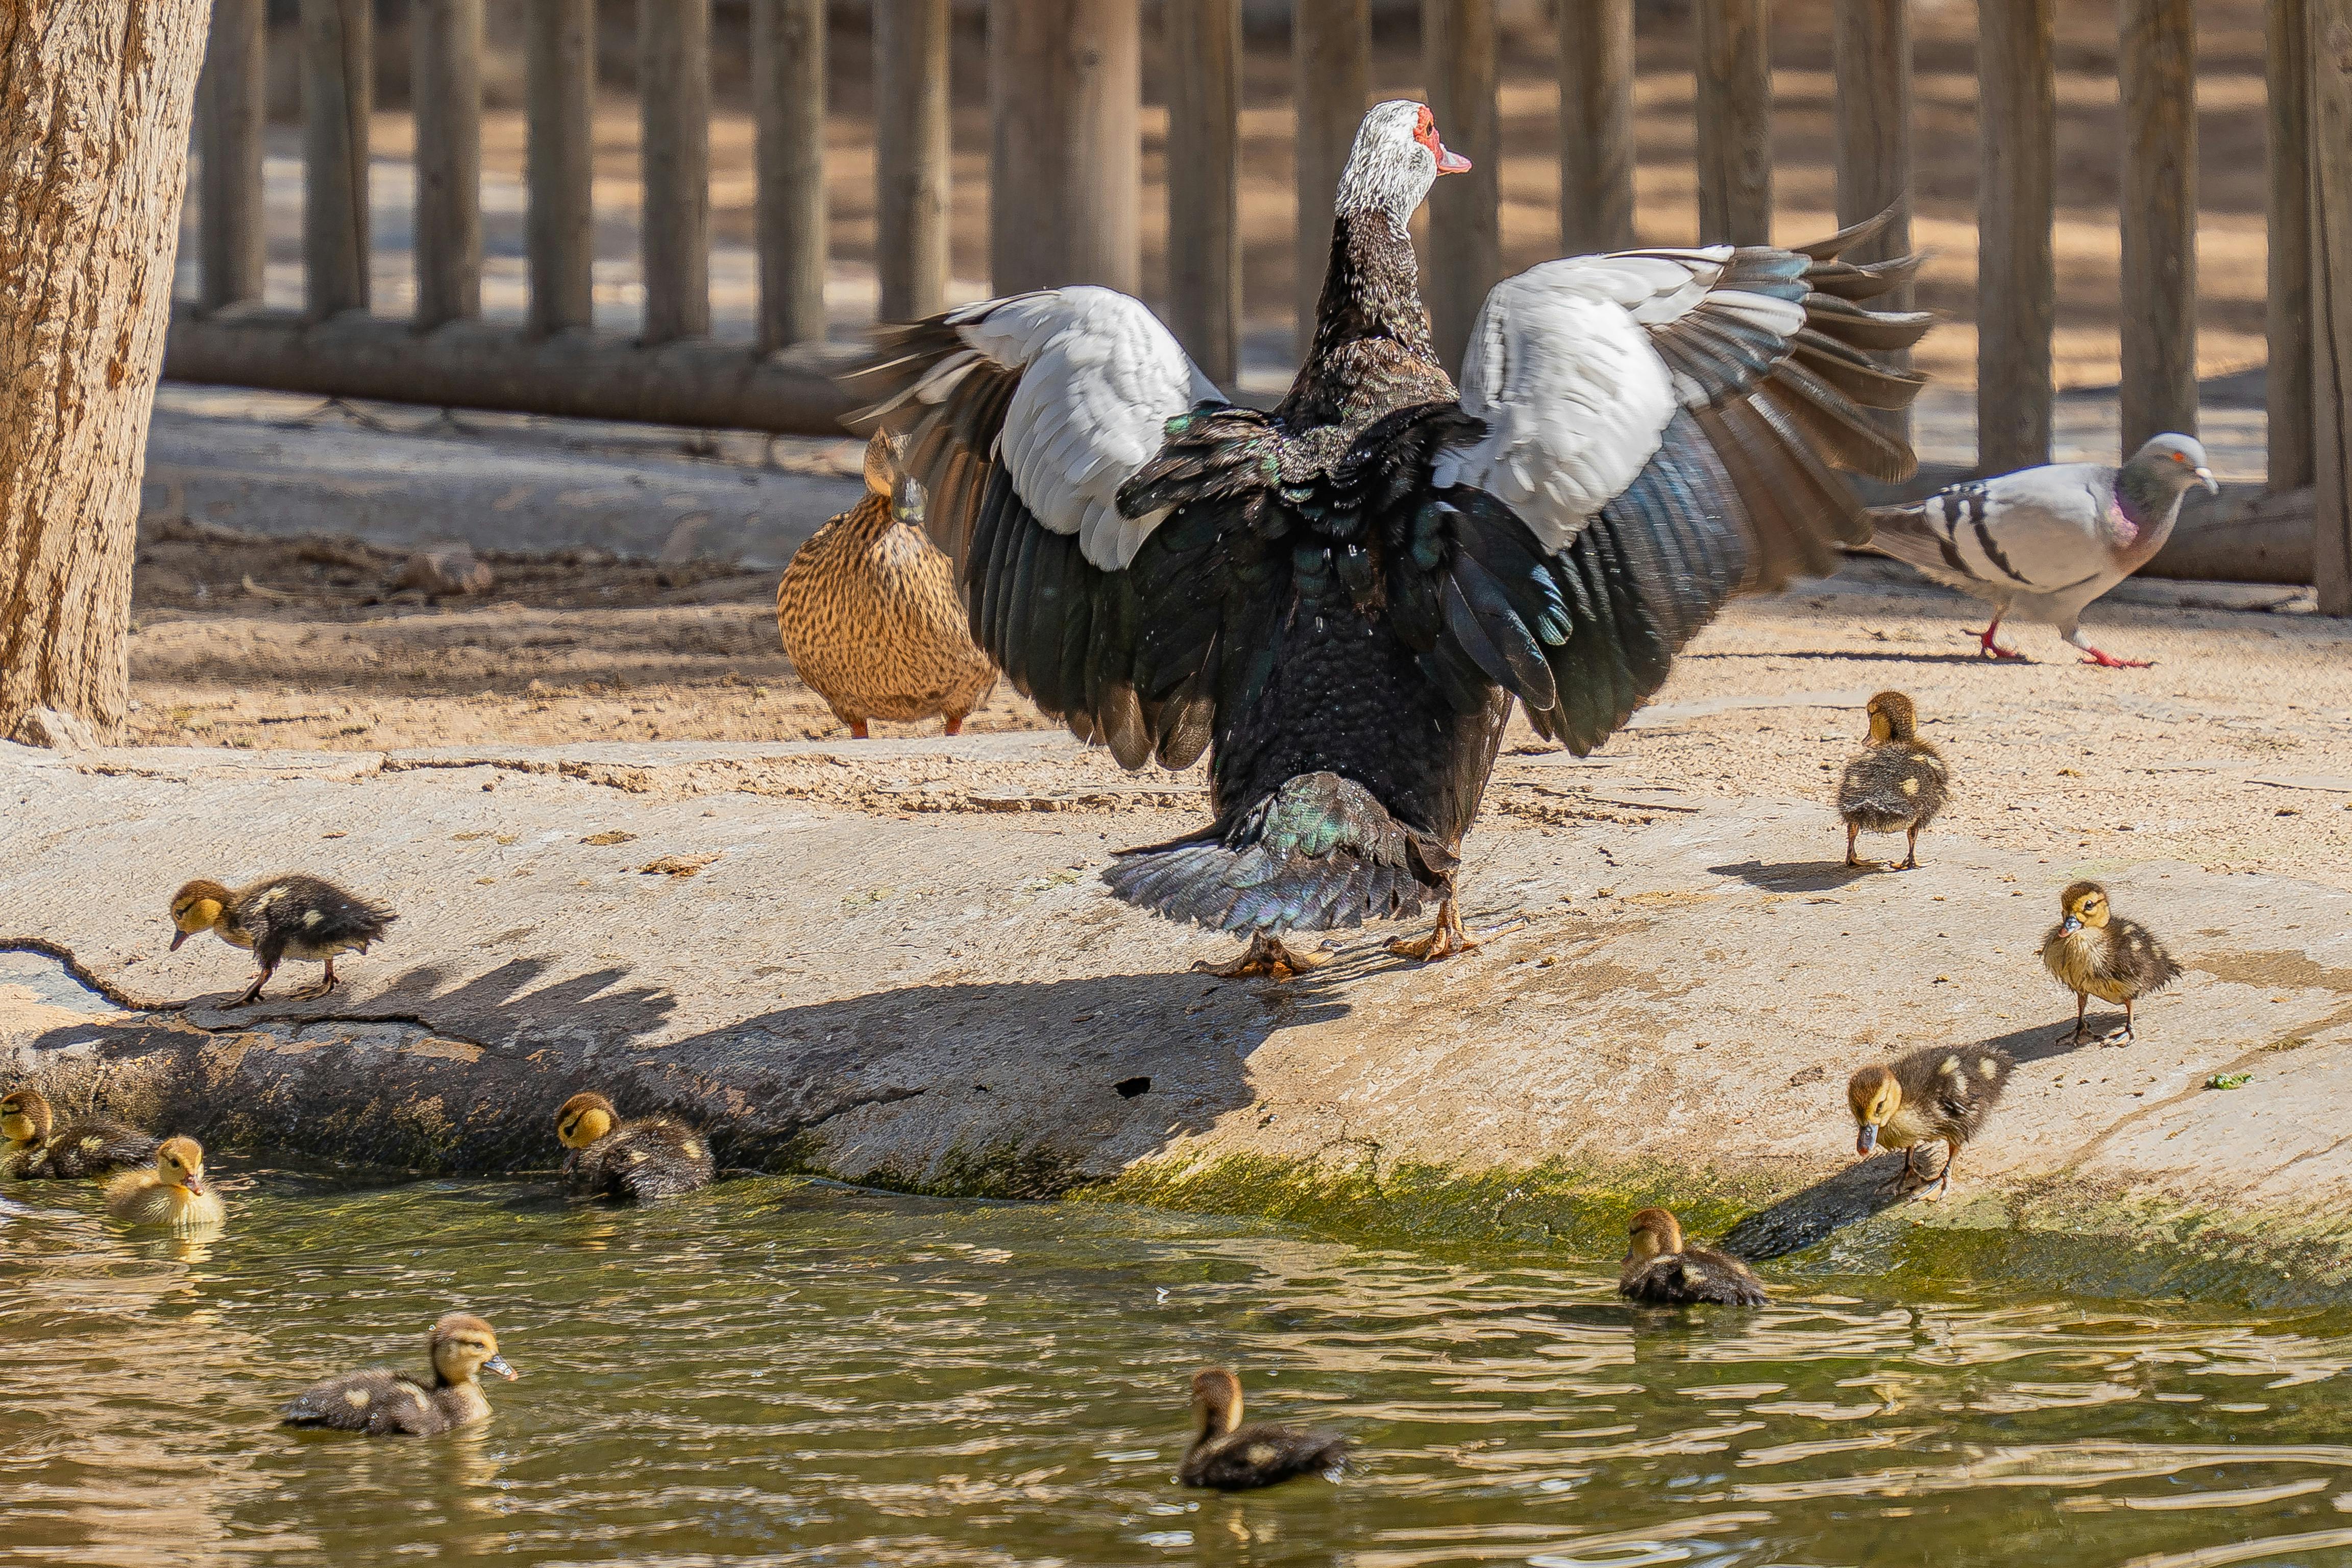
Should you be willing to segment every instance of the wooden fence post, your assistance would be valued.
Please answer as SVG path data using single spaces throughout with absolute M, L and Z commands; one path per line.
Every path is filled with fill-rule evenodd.
M 2320 614 L 2352 616 L 2352 0 L 2306 0 L 2312 169 L 2311 206 L 2315 423 L 2316 430 L 2314 575 Z
M 642 122 L 643 184 L 642 236 L 645 306 L 642 342 L 648 346 L 707 334 L 709 327 L 709 0 L 639 0 L 639 90 Z
M 373 106 L 373 30 L 370 0 L 300 0 L 305 170 L 303 235 L 307 314 L 317 320 L 368 307 L 370 293 L 369 125 Z
M 1979 470 L 1990 475 L 2049 462 L 2053 437 L 2053 225 L 2055 177 L 2054 0 L 1979 0 L 1979 205 L 1978 388 Z
M 927 317 L 944 310 L 949 269 L 950 101 L 949 60 L 951 26 L 948 0 L 877 0 L 874 16 L 874 77 L 877 103 L 887 106 L 877 117 L 877 265 L 881 321 L 901 321 Z
M 1241 0 L 1190 0 L 1164 8 L 1170 74 L 1167 141 L 1168 263 L 1171 327 L 1202 371 L 1218 385 L 1231 388 L 1238 373 L 1241 272 L 1237 214 L 1239 75 L 1242 43 Z
M 1833 40 L 1837 219 L 1844 227 L 1892 208 L 1895 216 L 1879 237 L 1849 251 L 1846 258 L 1864 263 L 1905 256 L 1911 252 L 1912 181 L 1912 51 L 1907 0 L 1837 0 Z M 1880 415 L 1885 427 L 1907 441 L 1912 423 L 1908 410 Z M 1913 290 L 1907 285 L 1885 297 L 1881 309 L 1910 310 Z M 1908 368 L 1910 354 L 1898 349 L 1877 356 L 1891 366 Z
M 1308 346 L 1330 247 L 1337 186 L 1367 102 L 1370 88 L 1369 0 L 1296 0 L 1293 15 L 1293 94 L 1296 106 L 1296 349 L 1302 359 Z
M 215 0 L 196 108 L 202 156 L 200 196 L 201 306 L 207 311 L 263 298 L 266 258 L 263 178 L 263 134 L 266 103 L 265 0 Z
M 1423 0 L 1423 76 L 1442 141 L 1473 163 L 1470 172 L 1440 179 L 1429 196 L 1428 249 L 1431 275 L 1425 286 L 1435 352 L 1450 371 L 1458 369 L 1472 326 L 1489 289 L 1500 278 L 1499 113 L 1496 93 L 1497 35 L 1495 0 Z
M 1557 14 L 1561 141 L 1559 216 L 1561 253 L 1576 255 L 1629 249 L 1634 243 L 1634 177 L 1637 159 L 1633 122 L 1635 37 L 1633 0 L 1561 0 Z
M 531 0 L 528 18 L 526 70 L 527 163 L 526 262 L 529 275 L 529 331 L 536 337 L 593 324 L 593 176 L 595 0 Z
M 1133 293 L 1139 287 L 1140 40 L 1138 0 L 992 0 L 989 12 L 989 72 L 992 129 L 991 245 L 992 288 L 996 294 L 1087 281 Z
M 2123 325 L 2121 353 L 2122 454 L 2127 456 L 2149 437 L 2168 431 L 2194 435 L 2197 429 L 2195 277 L 2196 182 L 2194 0 L 2123 0 L 2119 69 L 2126 142 L 2121 200 Z
M 482 232 L 480 207 L 480 59 L 483 39 L 482 0 L 417 0 L 412 12 L 413 44 L 412 101 L 415 125 L 415 325 L 423 331 L 480 312 Z
M 2266 307 L 2267 489 L 2272 494 L 2302 489 L 2314 483 L 2314 446 L 2311 188 L 2308 39 L 2305 0 L 2270 0 L 2266 7 L 2267 195 L 2268 268 Z
M 752 68 L 756 124 L 756 240 L 759 269 L 758 342 L 761 353 L 772 353 L 802 342 L 823 342 L 826 330 L 824 289 L 828 255 L 828 216 L 824 179 L 826 140 L 826 8 L 824 0 L 755 0 L 752 15 Z M 885 281 L 885 320 L 887 316 L 888 283 Z M 882 25 L 878 10 L 876 22 L 877 44 Z M 885 234 L 890 207 L 883 203 Z
M 1771 76 L 1767 0 L 1697 0 L 1698 61 L 1696 130 L 1700 240 L 1704 243 L 1769 244 L 1772 205 L 1771 156 Z

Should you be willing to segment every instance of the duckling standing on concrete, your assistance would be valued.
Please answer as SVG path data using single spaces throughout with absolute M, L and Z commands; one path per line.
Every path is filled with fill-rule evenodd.
M 259 999 L 264 986 L 284 957 L 324 963 L 324 976 L 320 985 L 298 994 L 305 998 L 324 995 L 337 984 L 333 960 L 343 952 L 365 952 L 372 942 L 382 939 L 396 916 L 390 909 L 351 893 L 322 879 L 298 872 L 269 877 L 234 891 L 209 879 L 189 881 L 172 898 L 171 916 L 177 931 L 170 946 L 173 952 L 189 937 L 210 930 L 233 945 L 254 951 L 258 969 L 248 990 L 228 1006 L 241 1006 Z
M 362 1370 L 324 1381 L 303 1391 L 283 1407 L 282 1424 L 382 1435 L 434 1435 L 488 1419 L 491 1408 L 478 1382 L 478 1373 L 487 1370 L 511 1381 L 520 1375 L 499 1353 L 496 1334 L 485 1320 L 465 1313 L 449 1313 L 436 1321 L 427 1339 L 431 1382 L 385 1369 Z
M 1719 1250 L 1685 1247 L 1677 1218 L 1666 1209 L 1653 1207 L 1637 1211 L 1629 1223 L 1630 1247 L 1621 1268 L 1619 1294 L 1643 1304 L 1681 1306 L 1696 1304 L 1761 1305 L 1768 1300 L 1762 1284 L 1745 1262 Z
M 1866 749 L 1849 762 L 1839 783 L 1838 807 L 1847 829 L 1846 866 L 1859 866 L 1854 845 L 1859 832 L 1906 833 L 1908 853 L 1901 869 L 1917 868 L 1916 838 L 1948 802 L 1949 770 L 1937 747 L 1916 736 L 1916 713 L 1912 699 L 1900 691 L 1882 691 L 1870 699 L 1866 708 L 1869 729 Z
M 108 1213 L 134 1225 L 191 1230 L 218 1225 L 226 1218 L 222 1200 L 205 1182 L 203 1149 L 193 1138 L 175 1137 L 165 1140 L 156 1148 L 152 1170 L 122 1172 L 112 1178 L 104 1189 Z
M 708 1144 L 691 1130 L 667 1116 L 655 1116 L 620 1122 L 610 1100 L 593 1092 L 574 1095 L 559 1109 L 556 1119 L 559 1141 L 569 1152 L 563 1164 L 564 1178 L 574 1192 L 627 1202 L 639 1202 L 678 1194 L 709 1185 L 715 1170 Z
M 1930 1202 L 1946 1194 L 1959 1150 L 1978 1134 L 2013 1072 L 2015 1060 L 1997 1047 L 1974 1046 L 1958 1047 L 1930 1047 L 1858 1069 L 1849 1080 L 1849 1105 L 1858 1127 L 1857 1153 L 1866 1158 L 1879 1146 L 1904 1151 L 1905 1164 L 1895 1182 L 1901 1191 L 1926 1184 L 1912 1163 L 1919 1145 L 1940 1140 L 1948 1148 L 1941 1173 L 1923 1197 Z
M 2084 1037 L 2087 999 L 2091 996 L 2125 1007 L 2125 1026 L 2103 1037 L 2104 1044 L 2123 1045 L 2133 1040 L 2133 1006 L 2136 999 L 2161 989 L 2179 976 L 2180 967 L 2144 926 L 2112 912 L 2106 890 L 2095 881 L 2081 880 L 2069 885 L 2061 894 L 2063 921 L 2049 931 L 2041 950 L 2047 971 L 2077 994 L 2077 1020 L 2063 1043 L 2079 1044 Z
M 867 494 L 851 510 L 830 520 L 796 551 L 779 584 L 776 614 L 782 643 L 802 679 L 821 696 L 855 738 L 866 739 L 869 718 L 910 721 L 942 714 L 947 735 L 957 735 L 967 714 L 985 701 L 998 677 L 995 666 L 972 642 L 968 614 L 957 590 L 953 564 L 923 533 L 923 487 L 901 471 L 896 437 L 877 431 L 865 455 Z
M 154 1137 L 112 1120 L 92 1117 L 77 1119 L 53 1131 L 52 1111 L 43 1095 L 26 1088 L 0 1098 L 0 1179 L 85 1179 L 145 1166 L 152 1161 L 159 1142 Z
M 1258 1489 L 1313 1472 L 1336 1480 L 1346 1461 L 1349 1440 L 1329 1432 L 1304 1431 L 1268 1423 L 1240 1426 L 1244 1405 L 1242 1387 L 1234 1373 L 1214 1367 L 1196 1373 L 1192 1384 L 1192 1441 L 1178 1472 L 1178 1481 L 1186 1486 L 1230 1491 Z

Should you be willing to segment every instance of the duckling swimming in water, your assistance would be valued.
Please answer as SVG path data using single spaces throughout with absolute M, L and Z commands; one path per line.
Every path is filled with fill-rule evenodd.
M 564 1178 L 574 1192 L 635 1203 L 698 1190 L 712 1182 L 714 1167 L 708 1143 L 687 1126 L 660 1114 L 620 1123 L 611 1101 L 600 1094 L 590 1092 L 572 1096 L 556 1112 L 558 1140 L 569 1152 L 563 1164 Z
M 324 963 L 324 975 L 320 984 L 297 995 L 305 998 L 325 995 L 337 984 L 333 960 L 343 952 L 365 952 L 372 942 L 382 939 L 396 916 L 391 909 L 354 895 L 321 879 L 300 873 L 284 873 L 231 890 L 216 881 L 202 879 L 188 882 L 173 895 L 169 910 L 177 931 L 170 946 L 173 952 L 189 937 L 211 929 L 227 943 L 254 951 L 257 970 L 249 989 L 227 1006 L 241 1006 L 260 999 L 262 988 L 284 957 Z
M 1314 1471 L 1334 1479 L 1345 1464 L 1349 1440 L 1334 1433 L 1304 1431 L 1267 1423 L 1239 1426 L 1244 1404 L 1239 1378 L 1227 1369 L 1214 1368 L 1197 1373 L 1192 1383 L 1192 1441 L 1177 1476 L 1182 1485 L 1233 1491 L 1266 1487 Z
M 203 1151 L 194 1139 L 173 1136 L 157 1145 L 152 1170 L 122 1172 L 112 1178 L 104 1189 L 108 1213 L 134 1225 L 189 1230 L 218 1225 L 226 1218 L 222 1200 L 205 1182 Z
M 2077 1019 L 2072 1034 L 2062 1037 L 2063 1043 L 2079 1044 L 2084 1037 L 2086 1002 L 2091 995 L 2125 1007 L 2125 1026 L 2103 1037 L 2102 1044 L 2123 1045 L 2133 1041 L 2133 1005 L 2137 998 L 2160 990 L 2180 975 L 2180 967 L 2144 926 L 2112 912 L 2106 890 L 2095 881 L 2083 880 L 2069 885 L 2061 894 L 2063 920 L 2047 932 L 2041 951 L 2045 968 L 2077 996 Z
M 1858 1069 L 1849 1080 L 1849 1105 L 1858 1128 L 1857 1154 L 1867 1157 L 1879 1146 L 1904 1151 L 1905 1163 L 1895 1181 L 1900 1191 L 1927 1184 L 1912 1163 L 1920 1145 L 1940 1140 L 1948 1150 L 1941 1172 L 1923 1198 L 1930 1202 L 1946 1194 L 1959 1150 L 1979 1132 L 2014 1070 L 2014 1059 L 1998 1047 L 1972 1046 L 1955 1047 L 1930 1047 Z
M 1629 1223 L 1630 1247 L 1621 1268 L 1619 1294 L 1640 1303 L 1657 1305 L 1763 1305 L 1768 1299 L 1761 1282 L 1745 1262 L 1719 1250 L 1685 1247 L 1677 1218 L 1666 1209 L 1653 1207 L 1637 1211 Z
M 147 1133 L 111 1120 L 96 1117 L 76 1119 L 53 1131 L 52 1110 L 43 1096 L 28 1088 L 0 1097 L 0 1179 L 86 1179 L 147 1165 L 153 1160 L 159 1141 Z
M 487 1419 L 492 1411 L 477 1378 L 484 1369 L 511 1381 L 521 1374 L 499 1354 L 497 1337 L 488 1321 L 469 1314 L 455 1311 L 437 1320 L 428 1336 L 429 1383 L 389 1369 L 366 1369 L 323 1381 L 299 1393 L 282 1408 L 282 1424 L 381 1435 L 434 1435 Z
M 1936 746 L 1917 737 L 1916 707 L 1908 695 L 1890 689 L 1873 696 L 1866 706 L 1869 728 L 1866 749 L 1847 763 L 1838 790 L 1838 810 L 1847 827 L 1846 866 L 1861 866 L 1854 848 L 1859 832 L 1906 833 L 1908 854 L 1898 869 L 1917 868 L 1916 838 L 1949 802 L 1949 769 Z

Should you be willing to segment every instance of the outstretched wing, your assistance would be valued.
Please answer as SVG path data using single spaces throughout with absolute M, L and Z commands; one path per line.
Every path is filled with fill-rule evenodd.
M 870 404 L 851 417 L 854 429 L 886 425 L 907 435 L 903 467 L 927 488 L 927 529 L 955 561 L 976 639 L 1018 688 L 1084 741 L 1107 743 L 1123 765 L 1191 766 L 1209 742 L 1219 602 L 1205 585 L 1220 582 L 1223 541 L 1215 516 L 1171 520 L 1171 506 L 1124 517 L 1118 492 L 1168 440 L 1171 420 L 1256 422 L 1249 411 L 1231 409 L 1142 303 L 1107 289 L 1079 286 L 988 300 L 878 333 L 876 357 L 846 380 Z
M 1366 432 L 1386 444 L 1363 460 L 1421 467 L 1425 484 L 1392 484 L 1383 526 L 1397 625 L 1456 706 L 1468 712 L 1493 683 L 1519 696 L 1537 728 L 1582 755 L 1617 729 L 1664 681 L 1672 658 L 1734 594 L 1835 569 L 1834 544 L 1866 542 L 1869 519 L 1837 468 L 1895 481 L 1914 470 L 1913 454 L 1866 411 L 1906 407 L 1922 379 L 1871 362 L 1866 352 L 1907 346 L 1926 331 L 1932 316 L 1873 312 L 1859 303 L 1904 281 L 1915 259 L 1859 268 L 1834 258 L 1878 226 L 1873 222 L 1798 252 L 1764 247 L 1643 251 L 1546 263 L 1496 286 L 1481 313 L 1465 359 L 1460 407 L 1417 411 L 1408 427 Z

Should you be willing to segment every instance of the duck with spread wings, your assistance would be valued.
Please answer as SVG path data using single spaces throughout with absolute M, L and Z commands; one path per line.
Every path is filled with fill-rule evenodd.
M 1868 519 L 1837 469 L 1896 480 L 1913 471 L 1913 453 L 1865 411 L 1907 406 L 1919 382 L 1867 356 L 1915 342 L 1931 318 L 1864 308 L 1912 275 L 1912 258 L 1861 267 L 1836 259 L 1871 224 L 1806 248 L 1659 249 L 1550 261 L 1496 285 L 1475 324 L 1458 390 L 1433 355 L 1407 223 L 1436 178 L 1469 165 L 1444 147 L 1427 107 L 1403 100 L 1376 106 L 1361 123 L 1339 186 L 1332 249 L 1309 354 L 1286 398 L 1268 412 L 1225 401 L 1142 303 L 1101 287 L 1073 286 L 976 303 L 877 334 L 877 353 L 847 383 L 866 403 L 852 424 L 905 433 L 905 466 L 930 492 L 929 530 L 955 561 L 975 640 L 1040 707 L 1129 766 L 1188 767 L 1208 752 L 1213 823 L 1180 839 L 1120 854 L 1105 879 L 1128 902 L 1250 939 L 1249 953 L 1223 973 L 1284 974 L 1314 963 L 1280 937 L 1437 910 L 1435 931 L 1395 950 L 1431 959 L 1475 946 L 1456 911 L 1456 869 L 1516 697 L 1538 731 L 1583 755 L 1623 724 L 1729 595 L 1833 569 L 1835 545 L 1867 540 Z

